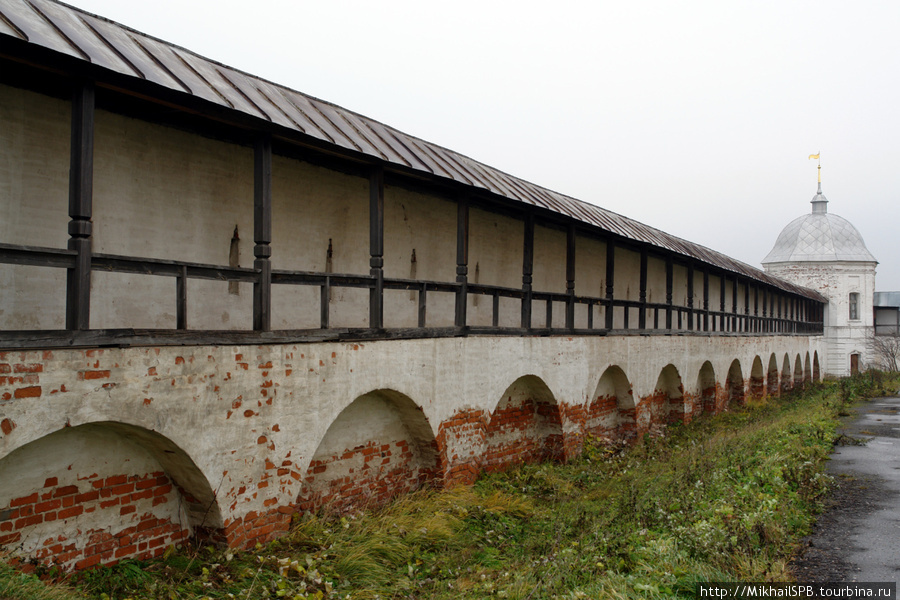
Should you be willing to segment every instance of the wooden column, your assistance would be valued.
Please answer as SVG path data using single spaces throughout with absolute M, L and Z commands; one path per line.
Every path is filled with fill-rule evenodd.
M 609 237 L 606 244 L 606 297 L 605 326 L 606 330 L 612 330 L 614 322 L 614 306 L 613 308 L 614 292 L 615 258 L 615 242 Z
M 738 331 L 738 318 L 737 313 L 738 297 L 737 299 L 738 291 L 738 279 L 736 275 L 732 281 L 732 316 L 731 320 L 732 324 L 731 331 Z
M 69 185 L 69 200 L 68 249 L 76 251 L 75 266 L 67 270 L 66 315 L 66 328 L 70 330 L 85 330 L 90 328 L 90 299 L 92 236 L 92 197 L 95 91 L 93 83 L 86 82 L 79 85 L 73 94 L 72 109 Z
M 748 279 L 745 283 L 744 304 L 744 325 L 741 331 L 747 332 L 751 331 L 749 314 L 750 308 L 749 300 L 750 284 Z
M 523 264 L 522 288 L 523 290 L 523 295 L 521 311 L 521 328 L 530 329 L 532 325 L 532 294 L 534 250 L 534 237 L 535 219 L 532 211 L 525 214 L 524 225 Z
M 694 270 L 693 263 L 689 262 L 687 266 L 687 306 L 688 310 L 687 327 L 688 330 L 693 330 L 694 324 L 694 312 L 693 308 L 694 304 Z
M 709 271 L 708 267 L 705 267 L 703 273 L 703 331 L 709 331 Z
M 254 268 L 260 271 L 258 280 L 254 282 L 253 307 L 253 326 L 255 331 L 271 331 L 271 263 L 272 211 L 272 142 L 270 136 L 264 135 L 257 140 L 254 151 Z
M 456 280 L 460 286 L 456 295 L 455 318 L 455 326 L 461 328 L 466 326 L 467 316 L 467 286 L 469 235 L 469 198 L 463 197 L 458 200 L 457 221 L 457 257 Z
M 373 329 L 383 329 L 384 300 L 383 296 L 384 280 L 383 266 L 384 266 L 384 175 L 382 167 L 373 167 L 370 173 L 370 275 L 375 278 L 374 286 L 370 290 L 370 307 L 369 326 Z
M 754 300 L 753 325 L 752 332 L 760 332 L 758 316 L 759 318 L 759 285 L 754 285 Z
M 672 330 L 673 293 L 674 277 L 673 260 L 670 254 L 666 259 L 666 320 L 665 324 L 666 330 Z
M 642 247 L 640 255 L 640 270 L 639 291 L 640 313 L 639 311 L 638 327 L 642 330 L 646 329 L 647 295 L 648 263 L 648 252 L 646 247 Z
M 720 308 L 719 327 L 720 331 L 727 331 L 727 319 L 725 315 L 725 310 L 726 306 L 725 302 L 726 280 L 724 272 L 719 275 L 720 283 Z
M 575 290 L 576 244 L 576 233 L 574 224 L 569 224 L 567 231 L 566 264 L 566 296 L 567 294 L 565 325 L 567 329 L 574 329 L 575 317 Z

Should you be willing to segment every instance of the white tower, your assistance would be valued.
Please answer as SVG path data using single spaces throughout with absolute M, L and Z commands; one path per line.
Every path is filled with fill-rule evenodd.
M 762 262 L 766 272 L 783 279 L 818 291 L 828 299 L 824 317 L 824 333 L 827 344 L 827 355 L 823 363 L 827 374 L 843 377 L 872 364 L 870 340 L 873 333 L 874 319 L 873 304 L 876 260 L 866 247 L 861 235 L 851 223 L 842 217 L 827 212 L 827 200 L 822 192 L 820 164 L 818 190 L 812 201 L 812 212 L 794 220 L 786 226 L 776 240 L 774 247 Z

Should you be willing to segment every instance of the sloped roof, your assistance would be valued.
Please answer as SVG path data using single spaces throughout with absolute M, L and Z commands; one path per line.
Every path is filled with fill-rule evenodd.
M 229 67 L 109 20 L 54 0 L 0 0 L 0 34 L 52 50 L 129 77 L 133 77 L 231 109 L 326 143 L 382 161 L 459 183 L 529 205 L 546 209 L 633 241 L 647 243 L 794 293 L 821 300 L 821 296 L 814 291 L 791 284 L 725 255 L 602 208 L 547 189 L 510 175 L 440 146 L 422 140 L 354 112 Z

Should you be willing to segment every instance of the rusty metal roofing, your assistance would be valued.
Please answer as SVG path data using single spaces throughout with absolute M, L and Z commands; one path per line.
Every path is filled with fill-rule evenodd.
M 602 208 L 547 189 L 508 174 L 442 147 L 411 136 L 354 112 L 237 70 L 101 17 L 54 0 L 0 0 L 0 35 L 11 37 L 80 59 L 123 75 L 145 80 L 178 92 L 192 95 L 217 105 L 246 114 L 347 150 L 361 153 L 382 161 L 450 180 L 525 204 L 545 209 L 637 242 L 647 243 L 803 296 L 823 300 L 818 293 L 780 280 L 735 259 Z

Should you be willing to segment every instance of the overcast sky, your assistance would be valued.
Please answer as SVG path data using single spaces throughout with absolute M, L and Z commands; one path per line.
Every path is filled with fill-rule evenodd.
M 823 187 L 831 211 L 852 221 L 879 262 L 877 290 L 900 290 L 898 187 L 894 179 L 900 160 L 896 142 L 900 128 L 900 2 L 794 1 L 531 1 L 502 2 L 459 0 L 453 2 L 345 0 L 288 1 L 180 0 L 71 0 L 72 4 L 226 64 L 355 111 L 535 183 L 609 209 L 758 266 L 787 222 L 812 210 L 809 201 L 816 192 L 816 164 L 807 155 L 821 151 Z

